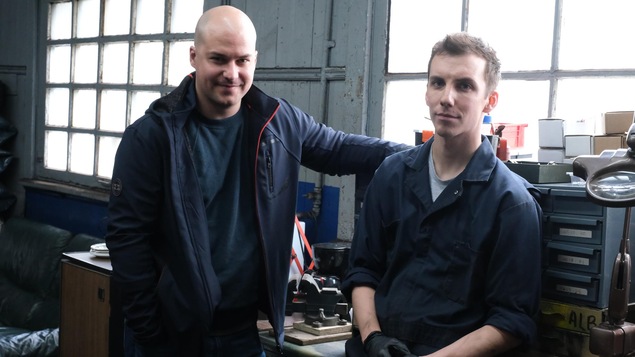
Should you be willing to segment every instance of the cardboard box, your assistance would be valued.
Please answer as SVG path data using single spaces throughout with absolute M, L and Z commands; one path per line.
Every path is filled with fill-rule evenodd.
M 538 150 L 537 157 L 539 162 L 543 162 L 547 163 L 550 162 L 559 163 L 563 163 L 565 159 L 565 149 L 557 149 L 541 148 Z
M 623 134 L 627 132 L 633 123 L 634 115 L 634 111 L 616 111 L 612 112 L 608 112 L 604 113 L 600 126 L 604 130 L 600 133 L 607 134 Z
M 601 154 L 605 150 L 615 150 L 621 148 L 625 148 L 625 143 L 626 135 L 604 135 L 600 136 L 593 136 L 593 155 L 597 155 Z
M 594 144 L 592 135 L 565 135 L 565 157 L 576 157 L 580 155 L 591 155 L 593 152 L 593 144 Z
M 565 135 L 594 135 L 596 132 L 597 121 L 599 120 L 599 113 L 597 116 L 593 116 L 581 117 L 574 119 L 567 119 L 565 122 Z
M 564 119 L 553 119 L 538 119 L 538 125 L 539 147 L 542 148 L 564 148 Z

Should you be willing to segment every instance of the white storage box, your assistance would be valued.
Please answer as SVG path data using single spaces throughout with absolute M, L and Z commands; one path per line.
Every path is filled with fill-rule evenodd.
M 539 146 L 541 148 L 564 148 L 564 120 L 560 119 L 539 119 L 538 124 Z
M 565 157 L 576 157 L 580 155 L 589 155 L 593 154 L 593 136 L 589 135 L 565 135 Z
M 540 148 L 537 155 L 538 157 L 538 161 L 546 163 L 550 162 L 559 163 L 563 163 L 565 158 L 565 149 L 548 149 Z

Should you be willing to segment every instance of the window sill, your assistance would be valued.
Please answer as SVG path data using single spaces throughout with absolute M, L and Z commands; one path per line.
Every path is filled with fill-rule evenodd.
M 21 184 L 26 187 L 71 195 L 83 198 L 104 202 L 109 202 L 109 192 L 103 189 L 89 188 L 55 182 L 32 179 L 21 180 Z

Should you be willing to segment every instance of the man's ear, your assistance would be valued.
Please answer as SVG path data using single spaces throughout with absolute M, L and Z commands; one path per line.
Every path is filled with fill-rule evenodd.
M 499 95 L 497 91 L 492 91 L 488 97 L 488 101 L 483 111 L 484 112 L 486 113 L 490 113 L 496 106 L 498 102 L 498 97 Z
M 190 62 L 191 66 L 195 68 L 195 64 L 196 50 L 194 46 L 190 46 L 189 56 L 190 60 Z

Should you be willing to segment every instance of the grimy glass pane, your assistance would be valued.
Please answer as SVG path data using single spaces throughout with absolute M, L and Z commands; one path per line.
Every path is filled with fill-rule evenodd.
M 538 146 L 538 136 L 537 119 L 548 117 L 549 95 L 550 84 L 548 80 L 538 81 L 508 80 L 502 80 L 498 86 L 498 91 L 500 95 L 499 100 L 497 105 L 491 113 L 492 121 L 496 128 L 501 124 L 508 123 L 513 125 L 507 125 L 507 129 L 503 129 L 502 133 L 502 137 L 507 137 L 509 153 L 513 155 L 516 154 L 530 152 L 537 152 Z M 520 129 L 514 129 L 513 124 L 529 124 L 522 130 L 524 134 L 523 145 L 517 145 L 516 148 L 511 147 L 515 140 L 517 144 L 521 141 L 519 140 Z M 533 103 L 528 106 L 527 103 Z
M 470 2 L 468 31 L 477 36 L 481 37 L 495 49 L 501 62 L 501 71 L 532 70 L 549 70 L 551 65 L 554 24 L 554 1 L 534 1 L 481 0 Z M 497 16 L 492 19 L 492 9 L 496 9 L 496 14 L 518 14 L 515 16 Z M 518 49 L 518 44 L 522 44 L 522 50 Z
M 136 84 L 161 84 L 163 51 L 163 42 L 139 42 L 134 44 L 134 52 L 133 73 L 132 82 Z
M 71 126 L 75 128 L 91 129 L 95 129 L 96 95 L 96 90 L 81 89 L 83 90 L 75 90 L 74 93 L 72 108 L 72 113 Z
M 73 79 L 74 83 L 95 83 L 97 79 L 98 59 L 98 47 L 96 43 L 87 44 L 77 45 L 75 51 L 75 55 Z
M 168 69 L 168 85 L 173 86 L 177 86 L 187 74 L 193 71 L 192 67 L 189 60 L 189 48 L 193 45 L 193 41 L 179 41 L 170 43 Z
M 93 175 L 95 146 L 95 138 L 93 134 L 76 133 L 72 133 L 70 139 L 70 166 L 69 171 L 81 174 L 89 175 Z
M 427 64 L 432 46 L 448 33 L 461 31 L 461 16 L 462 0 L 427 1 L 415 0 L 391 0 L 389 37 L 388 64 L 388 72 L 392 73 L 417 72 L 427 72 Z
M 130 31 L 130 14 L 131 0 L 106 0 L 105 4 L 104 25 L 104 36 L 117 35 L 127 35 Z
M 127 92 L 124 90 L 102 90 L 101 100 L 99 125 L 99 129 L 104 131 L 123 132 L 126 125 L 126 104 Z
M 78 8 L 77 17 L 77 38 L 97 37 L 99 35 L 100 11 L 100 0 L 79 0 L 77 3 Z
M 98 176 L 110 179 L 112 175 L 115 154 L 121 139 L 117 137 L 101 136 L 103 137 L 99 137 L 98 162 L 97 174 Z
M 160 93 L 153 91 L 136 91 L 132 93 L 132 95 L 130 123 L 131 124 L 138 119 L 144 114 L 146 110 L 152 102 L 160 97 Z
M 173 33 L 194 33 L 196 23 L 203 11 L 203 0 L 173 0 L 172 4 L 172 8 L 170 32 Z
M 68 149 L 68 135 L 66 132 L 56 131 L 46 131 L 45 133 L 44 166 L 49 169 L 64 171 L 67 169 Z
M 163 0 L 136 0 L 137 2 L 136 24 L 135 33 L 138 34 L 147 34 L 164 33 L 164 9 L 165 5 Z
M 633 87 L 634 81 L 632 77 L 617 77 L 611 78 L 600 77 L 596 78 L 570 78 L 560 80 L 558 84 L 558 94 L 556 104 L 556 112 L 554 115 L 567 121 L 569 120 L 573 121 L 591 117 L 599 117 L 604 113 L 610 111 L 629 111 L 635 109 L 635 99 L 633 93 Z M 597 90 L 601 88 L 605 90 Z
M 47 82 L 52 83 L 69 83 L 70 79 L 70 67 L 71 49 L 70 45 L 62 45 L 58 46 L 48 46 L 48 59 L 47 78 Z
M 69 101 L 69 88 L 50 88 L 47 90 L 46 101 L 46 105 L 45 122 L 47 126 L 60 127 L 68 127 Z
M 635 11 L 635 3 L 631 0 L 596 1 L 588 0 L 579 0 L 575 1 L 565 1 L 563 7 L 563 17 L 560 50 L 560 69 L 575 70 L 579 69 L 600 68 L 612 69 L 635 68 L 635 47 L 629 42 L 633 35 L 633 15 Z
M 129 46 L 127 42 L 119 42 L 115 43 L 109 43 L 104 45 L 103 53 L 102 76 L 102 83 L 117 83 L 121 84 L 127 82 L 128 74 L 128 66 Z
M 414 130 L 429 130 L 433 129 L 432 123 L 429 119 L 429 110 L 425 103 L 425 96 L 427 81 L 419 80 L 405 80 L 401 81 L 391 81 L 387 82 L 386 90 L 385 107 L 384 130 L 382 137 L 388 140 L 414 145 Z
M 49 38 L 53 40 L 66 39 L 70 39 L 72 34 L 72 2 L 65 2 L 63 3 L 55 3 L 50 5 L 50 28 Z

